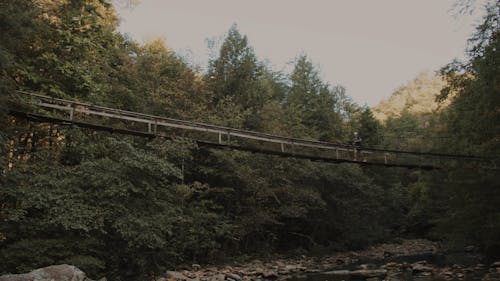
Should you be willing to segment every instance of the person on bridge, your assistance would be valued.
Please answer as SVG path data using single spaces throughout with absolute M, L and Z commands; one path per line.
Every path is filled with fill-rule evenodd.
M 354 159 L 356 162 L 357 158 L 357 152 L 360 151 L 361 151 L 361 146 L 362 140 L 358 132 L 354 132 L 353 146 L 354 148 Z

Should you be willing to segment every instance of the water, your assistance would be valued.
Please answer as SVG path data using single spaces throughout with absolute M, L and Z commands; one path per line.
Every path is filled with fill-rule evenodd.
M 383 265 L 389 262 L 393 262 L 401 264 L 406 263 L 410 264 L 420 261 L 424 261 L 436 268 L 450 267 L 454 264 L 459 264 L 464 267 L 473 266 L 478 263 L 477 257 L 462 254 L 452 255 L 438 255 L 434 254 L 394 258 L 382 260 L 361 259 L 358 263 L 332 269 L 333 270 L 354 270 L 359 269 L 359 265 L 364 264 L 369 264 L 374 265 L 374 268 L 379 268 Z M 447 279 L 437 276 L 423 276 L 412 273 L 411 269 L 403 271 L 394 276 L 387 276 L 384 280 L 403 281 L 473 281 L 480 281 L 487 271 L 486 269 L 482 270 L 476 270 L 472 272 L 464 274 L 462 278 L 455 277 Z M 355 278 L 348 276 L 342 276 L 332 275 L 326 272 L 322 273 L 315 273 L 296 275 L 288 279 L 288 281 L 342 281 L 365 280 L 364 278 Z M 382 280 L 380 278 L 372 280 Z

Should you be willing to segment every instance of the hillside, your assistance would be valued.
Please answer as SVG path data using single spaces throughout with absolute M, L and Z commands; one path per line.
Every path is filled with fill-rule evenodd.
M 382 101 L 372 109 L 375 118 L 381 121 L 385 121 L 389 116 L 399 117 L 402 111 L 406 110 L 411 113 L 429 113 L 438 109 L 439 104 L 435 101 L 435 97 L 439 94 L 445 83 L 442 78 L 429 72 L 422 72 L 414 79 L 399 88 L 388 98 Z

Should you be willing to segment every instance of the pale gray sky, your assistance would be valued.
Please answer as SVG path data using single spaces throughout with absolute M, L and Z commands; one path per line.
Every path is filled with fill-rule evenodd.
M 349 95 L 360 104 L 374 105 L 421 72 L 426 70 L 433 71 L 455 58 L 462 58 L 467 39 L 473 30 L 473 23 L 477 22 L 480 15 L 455 17 L 451 11 L 454 0 L 311 0 L 254 0 L 250 1 L 234 0 L 141 0 L 139 4 L 131 9 L 118 8 L 121 19 L 120 31 L 141 42 L 160 37 L 165 39 L 168 46 L 201 67 L 206 67 L 209 53 L 206 42 L 206 38 L 215 38 L 223 36 L 232 24 L 236 23 L 241 33 L 246 34 L 258 57 L 262 60 L 269 60 L 275 70 L 288 70 L 293 59 L 300 53 L 306 53 L 320 68 L 324 81 L 345 86 Z M 123 7 L 130 0 L 114 0 Z

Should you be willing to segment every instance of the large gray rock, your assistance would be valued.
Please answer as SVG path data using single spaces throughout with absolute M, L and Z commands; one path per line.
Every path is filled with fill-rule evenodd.
M 56 265 L 38 269 L 32 271 L 28 273 L 22 274 L 11 274 L 0 276 L 0 281 L 91 281 L 91 279 L 87 278 L 84 272 L 74 266 L 64 264 L 62 265 Z
M 387 274 L 387 270 L 383 269 L 362 269 L 360 270 L 337 270 L 325 272 L 325 274 L 339 276 L 349 276 L 357 278 L 361 278 L 380 277 L 384 278 Z

